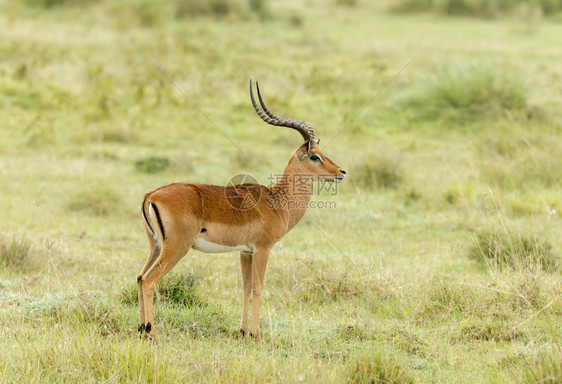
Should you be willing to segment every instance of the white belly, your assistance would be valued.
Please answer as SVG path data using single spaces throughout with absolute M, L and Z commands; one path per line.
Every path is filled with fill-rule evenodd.
M 236 251 L 251 252 L 251 249 L 244 245 L 236 246 L 227 246 L 210 242 L 202 238 L 198 237 L 192 246 L 196 250 L 207 253 L 220 253 Z

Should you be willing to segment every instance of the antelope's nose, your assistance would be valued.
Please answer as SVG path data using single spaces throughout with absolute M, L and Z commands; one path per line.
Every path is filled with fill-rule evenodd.
M 346 171 L 342 169 L 340 169 L 340 173 L 344 175 L 346 175 Z

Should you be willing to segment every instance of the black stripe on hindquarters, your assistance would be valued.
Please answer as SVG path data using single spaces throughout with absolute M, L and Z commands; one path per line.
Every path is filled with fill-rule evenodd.
M 148 220 L 145 209 L 146 200 L 148 199 L 149 195 L 147 194 L 148 195 L 144 198 L 141 209 L 143 217 L 151 232 L 153 234 L 155 233 L 153 228 Z
M 150 203 L 156 215 L 157 220 L 160 230 L 162 234 L 162 239 L 165 239 L 165 233 L 161 219 L 159 212 L 155 204 L 154 203 Z

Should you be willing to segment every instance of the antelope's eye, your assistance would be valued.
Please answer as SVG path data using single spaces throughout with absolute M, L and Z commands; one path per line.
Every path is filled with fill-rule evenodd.
M 310 155 L 310 160 L 313 161 L 319 161 L 320 159 L 320 157 L 316 155 L 312 155 L 311 157 Z

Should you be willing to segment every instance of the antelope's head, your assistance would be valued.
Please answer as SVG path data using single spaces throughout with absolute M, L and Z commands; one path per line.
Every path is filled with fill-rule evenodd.
M 315 138 L 314 131 L 310 125 L 304 121 L 293 120 L 281 118 L 272 113 L 267 107 L 263 100 L 260 92 L 258 83 L 256 82 L 258 96 L 263 112 L 259 107 L 254 97 L 252 87 L 252 82 L 250 78 L 250 95 L 253 106 L 260 118 L 271 125 L 291 128 L 297 131 L 302 135 L 304 142 L 293 154 L 289 163 L 293 163 L 296 172 L 305 175 L 314 175 L 320 179 L 336 182 L 340 182 L 346 177 L 346 171 L 344 170 L 322 153 L 318 145 L 320 140 Z

